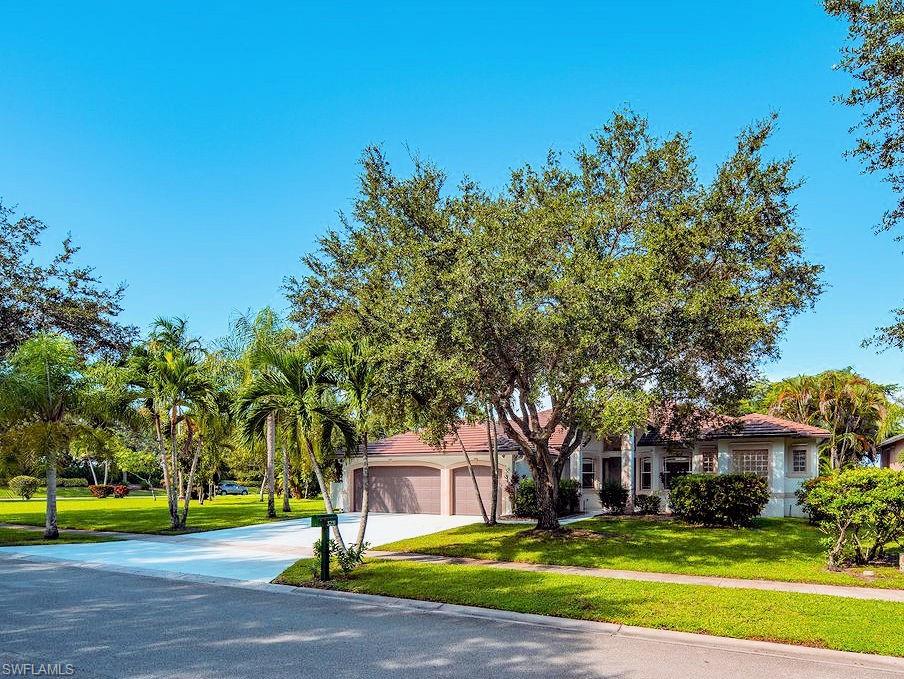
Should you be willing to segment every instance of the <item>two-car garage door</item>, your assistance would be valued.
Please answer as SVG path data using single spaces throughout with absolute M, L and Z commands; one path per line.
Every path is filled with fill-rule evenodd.
M 370 511 L 402 513 L 441 513 L 441 474 L 439 469 L 419 465 L 391 466 L 370 466 Z M 451 482 L 452 513 L 463 515 L 480 515 L 480 509 L 468 467 L 452 469 Z M 484 505 L 489 507 L 492 484 L 489 466 L 475 465 L 475 471 Z M 354 511 L 360 511 L 363 483 L 361 469 L 354 471 Z

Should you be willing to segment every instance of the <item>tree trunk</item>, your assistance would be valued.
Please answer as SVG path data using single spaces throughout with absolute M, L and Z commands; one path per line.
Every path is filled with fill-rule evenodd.
M 267 480 L 266 469 L 261 482 L 259 497 L 259 502 L 263 502 L 264 496 L 264 491 L 266 486 Z
M 335 512 L 329 492 L 329 490 L 326 486 L 321 467 L 317 460 L 310 442 L 304 436 L 304 448 L 308 455 L 311 466 L 315 476 L 318 482 L 327 512 L 331 514 Z M 343 554 L 346 552 L 346 547 L 338 526 L 332 526 L 333 538 L 339 546 L 340 550 Z
M 484 524 L 489 525 L 489 520 L 487 514 L 480 491 L 479 486 L 471 459 L 456 428 L 455 435 L 461 449 L 464 455 L 466 462 L 472 481 Z
M 103 485 L 108 485 L 109 469 L 109 460 L 104 461 L 104 478 Z
M 362 435 L 363 453 L 362 480 L 362 495 L 361 512 L 356 541 L 359 548 L 364 542 L 369 511 L 369 485 L 370 487 L 369 472 L 368 437 L 365 429 Z
M 171 438 L 170 465 L 170 482 L 168 490 L 168 508 L 170 513 L 171 525 L 171 530 L 178 530 L 180 523 L 178 502 L 181 483 L 181 476 L 179 473 L 179 469 L 177 449 L 176 426 L 174 421 L 175 413 L 175 408 L 172 409 L 170 432 Z
M 275 501 L 275 457 L 276 435 L 276 419 L 275 414 L 271 414 L 267 417 L 266 428 L 267 468 L 266 472 L 267 492 L 268 496 L 267 507 L 267 518 L 276 518 Z
M 289 457 L 286 444 L 283 442 L 281 450 L 282 460 L 282 495 L 283 503 L 282 510 L 285 514 L 291 512 L 291 508 L 289 498 L 290 489 L 289 486 Z
M 57 480 L 56 459 L 56 455 L 55 451 L 48 451 L 46 478 L 47 487 L 46 490 L 46 505 L 44 538 L 49 539 L 56 539 L 60 536 L 57 524 L 57 493 L 56 484 Z
M 537 453 L 538 459 L 535 464 L 528 460 L 534 476 L 538 505 L 538 519 L 537 528 L 543 530 L 558 530 L 560 526 L 556 509 L 557 491 L 557 480 L 554 473 L 545 462 L 539 449 Z
M 491 421 L 491 414 L 488 407 L 485 411 L 486 419 L 486 425 L 491 468 L 491 481 L 492 485 L 491 494 L 491 510 L 488 525 L 496 525 L 498 514 L 499 461 L 498 448 L 498 438 L 496 428 L 495 421 Z
M 190 506 L 192 485 L 200 454 L 200 446 L 197 446 L 193 456 L 191 465 L 188 477 L 183 509 L 179 521 L 179 529 L 185 529 Z
M 91 473 L 93 479 L 94 485 L 98 485 L 98 482 L 96 474 L 94 467 L 93 460 L 88 459 L 88 462 Z

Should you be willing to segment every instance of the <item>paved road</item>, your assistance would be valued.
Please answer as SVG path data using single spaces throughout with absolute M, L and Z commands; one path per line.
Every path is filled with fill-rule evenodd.
M 855 666 L 789 657 L 555 629 L 483 619 L 414 612 L 304 593 L 286 594 L 117 573 L 0 557 L 0 664 L 14 662 L 71 663 L 77 677 L 229 679 L 288 678 L 491 677 L 495 679 L 617 677 L 634 679 L 731 678 L 778 676 L 874 679 L 902 676 Z
M 40 557 L 189 574 L 268 582 L 299 558 L 313 555 L 312 545 L 320 536 L 320 528 L 310 528 L 310 519 L 299 519 L 176 536 L 150 536 L 118 542 L 2 547 L 0 553 L 15 552 Z M 371 514 L 368 522 L 367 539 L 373 546 L 435 532 L 479 521 L 479 517 L 425 515 Z M 357 532 L 359 514 L 355 513 L 340 514 L 340 529 L 345 540 L 354 540 Z

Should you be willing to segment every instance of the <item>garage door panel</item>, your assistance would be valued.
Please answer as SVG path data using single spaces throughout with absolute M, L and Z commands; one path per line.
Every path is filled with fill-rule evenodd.
M 375 512 L 408 513 L 440 513 L 440 470 L 431 467 L 411 465 L 412 466 L 370 466 L 370 477 L 369 510 Z M 359 468 L 354 475 L 355 496 L 354 505 L 355 511 L 360 511 L 363 486 L 362 472 Z
M 469 468 L 465 466 L 453 470 L 453 513 L 460 515 L 481 515 L 481 509 L 470 473 Z M 492 479 L 490 467 L 483 465 L 473 465 L 484 506 L 487 512 L 490 512 L 492 488 Z

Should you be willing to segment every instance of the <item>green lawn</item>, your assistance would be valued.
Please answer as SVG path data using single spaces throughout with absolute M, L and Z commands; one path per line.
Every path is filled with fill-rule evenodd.
M 904 604 L 791 593 L 603 579 L 585 576 L 568 576 L 475 566 L 436 565 L 376 560 L 368 562 L 348 576 L 335 579 L 331 586 L 342 590 L 501 609 L 506 610 L 749 639 L 767 640 L 861 652 L 904 656 L 904 637 L 900 633 Z M 296 585 L 310 585 L 312 560 L 302 560 L 285 571 L 275 582 Z
M 156 501 L 149 496 L 130 496 L 121 499 L 111 498 L 100 499 L 89 497 L 61 498 L 58 502 L 58 527 L 145 533 L 168 533 L 169 518 L 165 496 L 158 495 Z M 188 532 L 214 530 L 267 522 L 266 503 L 259 502 L 256 494 L 245 496 L 220 496 L 201 505 L 194 499 L 191 504 L 188 519 Z M 0 499 L 0 523 L 44 525 L 45 500 L 34 498 L 28 501 L 17 499 Z M 323 511 L 323 501 L 318 500 L 291 500 L 292 512 L 287 514 L 278 511 L 278 520 L 300 518 Z M 281 508 L 281 501 L 277 501 L 277 509 Z
M 876 574 L 874 578 L 862 578 L 863 568 L 840 573 L 826 570 L 820 532 L 801 519 L 760 519 L 755 528 L 743 529 L 700 528 L 675 521 L 634 517 L 592 519 L 571 524 L 572 531 L 560 537 L 534 533 L 524 525 L 499 525 L 493 528 L 477 524 L 384 545 L 380 549 L 483 559 L 700 575 L 898 588 L 904 588 L 904 574 L 893 567 L 870 567 Z
M 0 527 L 0 546 L 32 545 L 93 542 L 100 542 L 115 541 L 117 538 L 87 533 L 78 533 L 62 532 L 56 540 L 44 540 L 43 531 L 39 529 L 11 528 Z
M 57 490 L 57 497 L 76 498 L 80 497 L 87 498 L 94 498 L 86 487 L 74 488 L 65 488 L 59 487 Z M 7 487 L 0 487 L 0 499 L 22 499 L 17 495 L 13 494 Z M 151 497 L 150 491 L 140 490 L 135 490 L 130 492 L 130 496 L 144 496 Z M 42 487 L 38 489 L 33 499 L 46 498 L 46 488 Z

